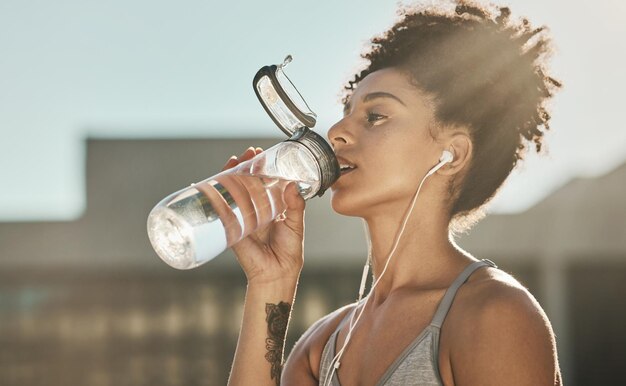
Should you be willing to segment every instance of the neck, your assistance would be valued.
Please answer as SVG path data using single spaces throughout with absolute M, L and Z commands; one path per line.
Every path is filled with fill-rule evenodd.
M 374 278 L 373 283 L 380 278 L 379 282 L 370 295 L 370 301 L 374 306 L 382 304 L 391 293 L 402 288 L 426 288 L 445 281 L 455 266 L 467 262 L 468 258 L 449 236 L 448 227 L 449 220 L 445 214 L 444 208 L 435 208 L 436 203 L 422 201 L 418 199 L 412 213 L 409 218 L 395 250 L 383 275 L 383 271 L 388 258 L 393 248 L 407 209 L 406 206 L 393 210 L 386 209 L 383 213 L 365 218 L 371 242 L 372 273 Z

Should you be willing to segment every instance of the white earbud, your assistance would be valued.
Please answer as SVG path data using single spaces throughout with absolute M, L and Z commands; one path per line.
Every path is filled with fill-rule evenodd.
M 442 155 L 439 160 L 441 162 L 446 163 L 451 162 L 454 158 L 453 153 L 447 150 L 442 151 Z
M 454 158 L 453 153 L 447 150 L 444 150 L 439 160 L 439 163 L 432 168 L 427 174 L 428 175 L 426 176 L 431 175 L 437 171 L 440 168 L 447 163 L 452 162 Z

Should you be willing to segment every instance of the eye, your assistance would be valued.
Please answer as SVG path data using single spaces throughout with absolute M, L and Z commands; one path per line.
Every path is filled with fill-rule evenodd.
M 386 116 L 372 112 L 368 112 L 370 113 L 367 113 L 367 121 L 371 124 L 372 124 L 381 120 L 387 118 Z

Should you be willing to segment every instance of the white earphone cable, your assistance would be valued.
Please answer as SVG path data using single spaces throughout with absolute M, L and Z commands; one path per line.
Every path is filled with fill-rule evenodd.
M 371 294 L 385 273 L 393 255 L 399 243 L 399 241 L 404 231 L 409 218 L 414 208 L 418 195 L 425 180 L 442 166 L 451 160 L 447 159 L 442 160 L 425 175 L 421 181 L 413 197 L 409 208 L 404 217 L 401 227 L 395 240 L 394 245 L 388 257 L 385 265 L 379 277 L 373 284 L 368 294 L 365 298 L 365 302 L 361 308 L 358 316 L 354 322 L 354 316 L 361 300 L 362 292 L 364 292 L 365 280 L 362 280 L 367 274 L 367 270 L 371 256 L 371 240 L 368 246 L 368 261 L 365 266 L 361 283 L 361 287 L 359 291 L 359 298 L 355 303 L 355 308 L 350 319 L 350 326 L 342 347 L 332 360 L 330 364 L 329 372 L 324 383 L 325 386 L 329 385 L 336 369 L 340 367 L 340 360 L 352 335 L 352 332 L 360 319 Z

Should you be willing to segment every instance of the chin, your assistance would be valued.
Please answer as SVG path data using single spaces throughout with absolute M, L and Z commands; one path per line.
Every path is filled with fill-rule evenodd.
M 363 208 L 367 207 L 358 201 L 353 194 L 342 194 L 341 191 L 336 191 L 331 189 L 331 196 L 330 201 L 332 209 L 337 213 L 342 215 L 354 217 L 364 217 Z

